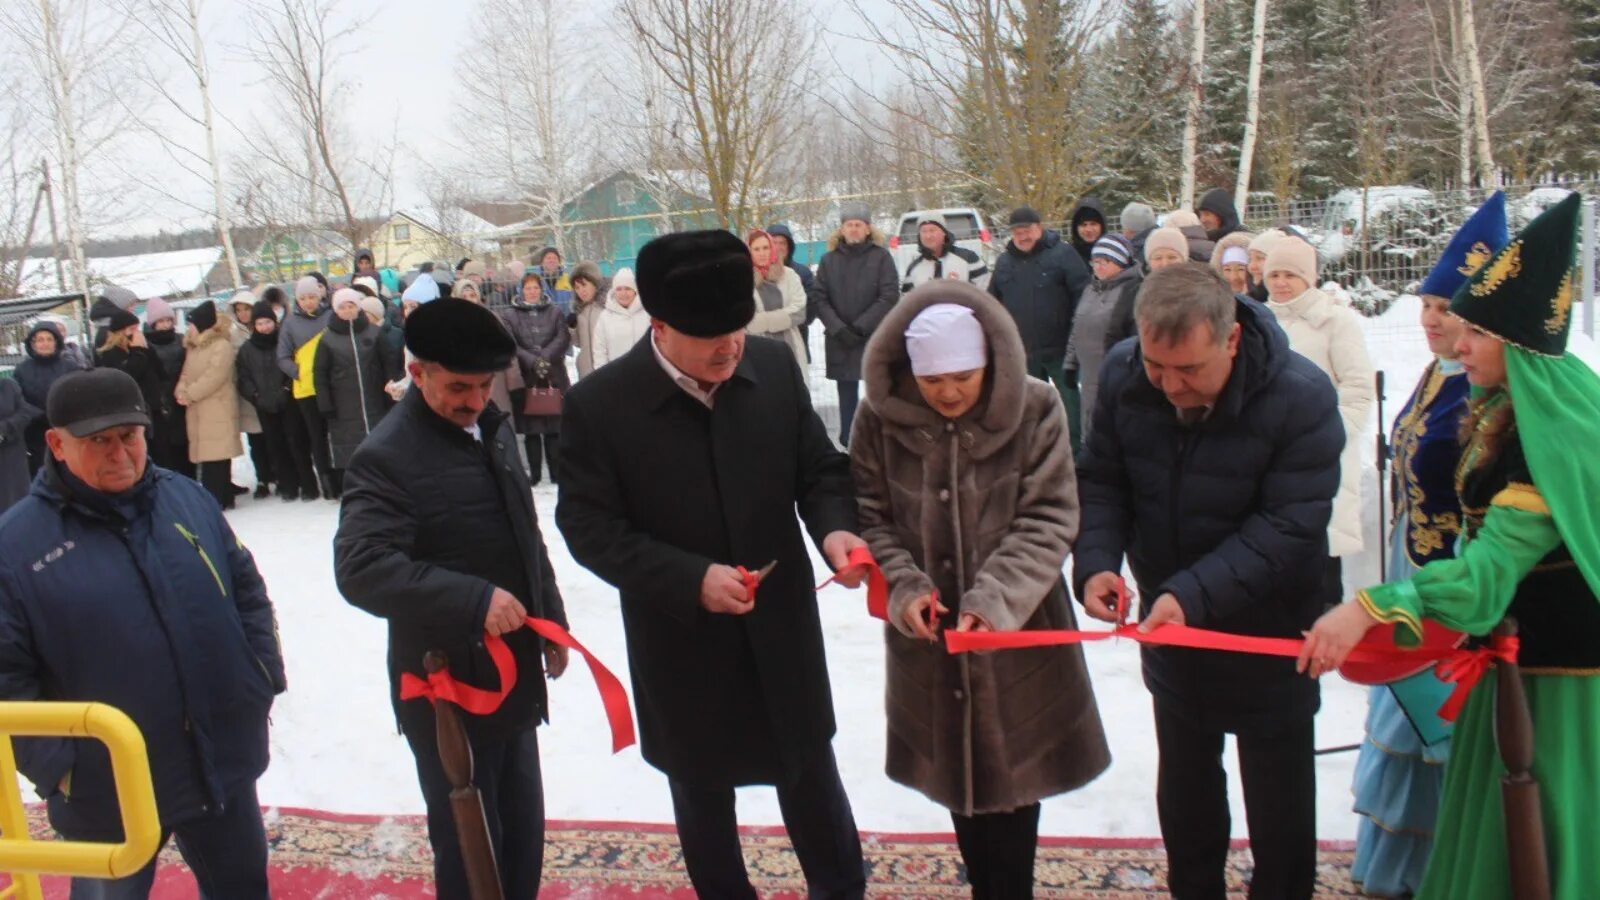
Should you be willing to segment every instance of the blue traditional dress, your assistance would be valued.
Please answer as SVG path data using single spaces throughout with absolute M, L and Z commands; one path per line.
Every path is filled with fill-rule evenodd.
M 1429 670 L 1397 684 L 1372 688 L 1365 739 L 1358 758 L 1354 783 L 1355 811 L 1361 815 L 1352 879 L 1371 895 L 1398 896 L 1414 892 L 1420 885 L 1430 852 L 1450 742 L 1435 722 L 1425 738 L 1396 699 L 1395 690 L 1441 695 L 1449 691 Z M 1395 511 L 1386 581 L 1405 581 L 1427 562 L 1451 557 L 1461 529 L 1461 514 L 1454 479 L 1461 451 L 1460 426 L 1469 406 L 1469 384 L 1460 364 L 1438 359 L 1430 365 L 1395 422 L 1391 442 L 1393 464 L 1391 490 Z

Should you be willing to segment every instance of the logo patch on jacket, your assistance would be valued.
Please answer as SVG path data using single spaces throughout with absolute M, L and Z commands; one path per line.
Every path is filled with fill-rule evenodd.
M 46 553 L 43 557 L 32 564 L 32 571 L 36 573 L 41 572 L 46 566 L 59 560 L 69 551 L 75 548 L 75 542 L 68 540 L 63 544 L 56 547 Z

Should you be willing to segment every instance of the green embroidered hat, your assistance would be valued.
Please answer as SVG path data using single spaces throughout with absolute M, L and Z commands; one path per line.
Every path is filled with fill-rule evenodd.
M 1540 355 L 1558 357 L 1565 352 L 1577 282 L 1576 257 L 1581 197 L 1576 191 L 1532 221 L 1457 290 L 1450 304 L 1450 313 L 1508 343 Z

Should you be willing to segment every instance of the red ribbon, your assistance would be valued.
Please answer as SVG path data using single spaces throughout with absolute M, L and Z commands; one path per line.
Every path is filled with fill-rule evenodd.
M 1463 650 L 1441 662 L 1434 673 L 1440 680 L 1454 684 L 1455 688 L 1439 712 L 1440 716 L 1447 721 L 1455 721 L 1472 689 L 1497 659 L 1512 665 L 1516 662 L 1520 644 L 1519 639 L 1513 636 L 1494 635 L 1489 646 L 1473 650 Z
M 515 659 L 502 637 L 485 634 L 484 646 L 499 673 L 499 690 L 479 688 L 459 682 L 446 670 L 421 677 L 410 673 L 401 673 L 400 699 L 448 700 L 473 715 L 488 715 L 498 710 L 515 685 L 518 675 Z M 564 628 L 549 620 L 527 617 L 525 625 L 549 642 L 577 652 L 585 661 L 595 681 L 610 726 L 614 754 L 635 743 L 635 731 L 627 692 L 618 678 Z
M 1304 646 L 1304 640 L 1239 635 L 1168 623 L 1142 634 L 1137 625 L 1123 624 L 1110 631 L 1054 630 L 1007 632 L 945 632 L 946 649 L 950 654 L 1088 643 L 1123 637 L 1143 644 L 1297 658 Z M 1478 649 L 1444 648 L 1410 649 L 1397 647 L 1355 646 L 1346 661 L 1380 664 L 1401 657 L 1421 663 L 1438 662 L 1438 677 L 1457 686 L 1439 712 L 1441 719 L 1454 722 L 1473 686 L 1496 659 L 1514 664 L 1517 651 L 1516 640 L 1496 637 L 1492 646 Z M 1126 603 L 1119 596 L 1119 609 Z
M 837 582 L 844 573 L 860 570 L 865 570 L 867 577 L 867 611 L 872 617 L 888 622 L 888 607 L 889 591 L 886 579 L 867 546 L 859 546 L 849 551 L 847 565 L 817 587 L 817 592 Z

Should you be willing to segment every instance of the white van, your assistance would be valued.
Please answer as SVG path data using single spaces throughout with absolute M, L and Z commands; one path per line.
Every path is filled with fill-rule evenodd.
M 918 227 L 922 219 L 930 215 L 942 216 L 958 246 L 978 254 L 985 265 L 992 265 L 996 252 L 992 245 L 993 235 L 981 212 L 971 207 L 952 208 L 916 210 L 906 213 L 901 217 L 897 230 L 889 239 L 889 248 L 895 260 L 898 274 L 902 278 L 909 265 L 916 259 L 918 252 Z

